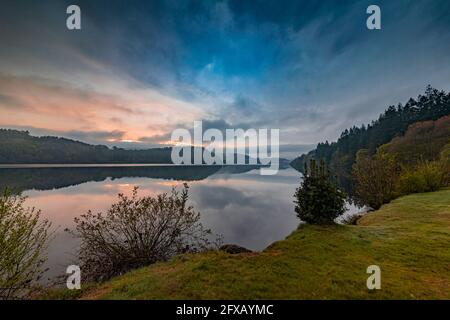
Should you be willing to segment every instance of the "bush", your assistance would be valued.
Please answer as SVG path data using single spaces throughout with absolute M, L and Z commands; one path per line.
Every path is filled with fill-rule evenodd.
M 0 299 L 11 299 L 22 298 L 30 293 L 36 281 L 40 279 L 43 273 L 42 266 L 46 260 L 45 251 L 47 247 L 50 237 L 49 231 L 51 224 L 48 220 L 41 219 L 41 212 L 34 209 L 24 207 L 25 197 L 17 195 L 11 195 L 6 189 L 0 196 Z
M 442 182 L 444 186 L 449 186 L 450 184 L 450 143 L 443 147 L 440 153 L 440 163 L 442 167 L 443 177 L 443 182 Z
M 425 192 L 426 190 L 426 182 L 424 176 L 419 174 L 413 170 L 408 170 L 403 172 L 400 177 L 398 183 L 398 190 L 400 194 L 407 195 L 407 194 Z
M 360 150 L 357 154 L 356 162 L 353 166 L 353 177 L 355 181 L 355 190 L 354 199 L 357 204 L 362 205 L 367 205 L 375 209 L 379 209 L 383 204 L 388 202 L 395 198 L 395 188 L 400 169 L 394 157 L 380 150 L 375 155 L 371 156 L 368 154 L 367 150 Z
M 421 163 L 415 167 L 409 169 L 405 169 L 401 174 L 399 178 L 398 185 L 398 191 L 402 194 L 406 194 L 426 192 L 430 192 L 438 190 L 443 185 L 444 181 L 444 173 L 442 164 L 438 162 L 427 162 L 429 161 Z
M 70 232 L 81 239 L 81 245 L 79 253 L 80 265 L 84 281 L 101 281 L 130 270 L 168 259 L 177 254 L 189 252 L 196 252 L 209 249 L 212 245 L 209 239 L 210 231 L 205 229 L 199 222 L 200 214 L 194 211 L 191 206 L 187 206 L 188 194 L 188 187 L 186 183 L 181 193 L 174 189 L 169 194 L 165 193 L 152 197 L 138 197 L 138 189 L 134 188 L 131 199 L 123 194 L 118 195 L 119 200 L 105 213 L 99 213 L 95 214 L 90 211 L 80 217 L 75 219 L 76 229 Z
M 303 221 L 312 224 L 333 224 L 335 219 L 345 211 L 345 195 L 337 188 L 336 184 L 330 177 L 329 171 L 325 167 L 323 160 L 318 168 L 315 161 L 311 159 L 309 171 L 305 164 L 304 178 L 299 188 L 297 188 L 295 195 L 295 201 L 296 205 L 295 210 L 299 218 Z

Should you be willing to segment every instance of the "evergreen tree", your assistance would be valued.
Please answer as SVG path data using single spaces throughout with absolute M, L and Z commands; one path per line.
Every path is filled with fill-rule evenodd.
M 336 183 L 331 177 L 323 159 L 318 167 L 315 160 L 311 160 L 309 169 L 305 163 L 304 178 L 299 188 L 297 188 L 295 195 L 295 201 L 296 205 L 295 210 L 298 216 L 301 220 L 311 224 L 333 224 L 335 219 L 345 211 L 345 195 L 337 187 Z

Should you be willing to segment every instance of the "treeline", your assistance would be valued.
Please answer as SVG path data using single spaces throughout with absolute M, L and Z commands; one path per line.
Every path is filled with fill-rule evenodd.
M 338 177 L 339 185 L 349 192 L 353 191 L 352 167 L 355 162 L 357 153 L 360 149 L 365 149 L 369 155 L 373 155 L 380 145 L 388 143 L 394 138 L 403 135 L 406 131 L 409 125 L 420 121 L 435 120 L 450 114 L 450 94 L 433 88 L 429 85 L 423 95 L 419 95 L 416 99 L 410 98 L 406 105 L 389 106 L 386 110 L 378 119 L 367 125 L 363 125 L 360 127 L 353 127 L 344 131 L 336 142 L 329 143 L 328 141 L 318 144 L 316 149 L 295 159 L 290 164 L 299 171 L 303 171 L 304 165 L 311 159 L 324 160 L 332 172 Z M 429 141 L 431 145 L 435 141 Z
M 374 154 L 370 155 L 367 149 L 362 149 L 358 151 L 352 173 L 352 178 L 355 184 L 353 198 L 357 203 L 369 205 L 375 209 L 397 197 L 413 193 L 435 191 L 450 184 L 450 116 L 445 116 L 435 121 L 426 121 L 416 123 L 410 126 L 404 136 L 394 138 L 390 143 L 380 146 Z
M 22 131 L 7 129 L 0 129 L 0 164 L 128 164 L 144 163 L 147 164 L 172 164 L 171 153 L 173 152 L 171 147 L 132 150 L 114 147 L 110 148 L 104 145 L 93 145 L 65 138 L 49 136 L 39 137 L 33 136 L 27 131 Z M 280 167 L 288 167 L 290 162 L 285 159 L 280 159 Z M 191 163 L 194 163 L 194 153 L 195 147 L 191 147 Z M 250 157 L 245 155 L 245 164 L 251 164 Z M 237 163 L 238 156 L 235 152 L 234 157 L 234 163 Z M 261 164 L 260 160 L 256 159 L 257 164 Z M 206 151 L 202 147 L 202 152 Z M 202 164 L 206 164 L 205 159 Z
M 54 137 L 49 136 L 41 137 L 31 136 L 28 131 L 23 131 L 0 129 L 0 163 L 5 164 L 21 164 L 42 163 L 49 164 L 64 163 L 68 164 L 105 163 L 160 163 L 165 164 L 172 163 L 171 158 L 171 148 L 158 148 L 143 150 L 129 150 L 115 147 L 111 148 L 103 145 L 92 145 L 64 138 Z

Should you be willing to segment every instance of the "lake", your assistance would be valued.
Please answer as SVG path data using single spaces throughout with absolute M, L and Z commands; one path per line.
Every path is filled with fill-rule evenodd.
M 170 191 L 172 187 L 180 186 L 186 181 L 190 187 L 190 202 L 201 215 L 201 222 L 215 233 L 223 235 L 223 243 L 232 243 L 254 250 L 261 250 L 273 242 L 284 238 L 298 226 L 299 221 L 294 212 L 293 195 L 301 180 L 301 174 L 292 168 L 281 169 L 276 176 L 262 176 L 257 168 L 249 166 L 233 166 L 229 167 L 211 166 L 148 166 L 122 165 L 42 166 L 17 165 L 0 167 L 0 188 L 8 186 L 28 197 L 26 204 L 42 210 L 43 216 L 49 219 L 57 230 L 48 250 L 47 278 L 53 278 L 64 273 L 67 265 L 73 264 L 79 242 L 63 230 L 74 226 L 73 219 L 89 210 L 96 212 L 107 210 L 116 199 L 118 193 L 130 194 L 134 187 L 138 186 L 140 195 L 155 195 L 159 193 Z

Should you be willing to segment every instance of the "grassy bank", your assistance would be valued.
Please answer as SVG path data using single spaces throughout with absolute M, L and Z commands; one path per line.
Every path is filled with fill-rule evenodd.
M 411 195 L 400 198 L 361 219 L 357 226 L 302 226 L 286 239 L 275 243 L 262 252 L 256 253 L 232 255 L 220 252 L 180 256 L 170 261 L 134 271 L 105 283 L 84 291 L 81 298 L 90 299 L 335 299 L 429 299 L 433 298 L 450 299 L 450 189 L 437 192 Z M 366 287 L 366 268 L 373 264 L 381 266 L 381 290 L 369 291 Z

